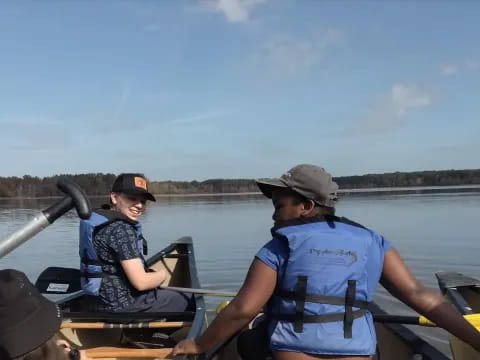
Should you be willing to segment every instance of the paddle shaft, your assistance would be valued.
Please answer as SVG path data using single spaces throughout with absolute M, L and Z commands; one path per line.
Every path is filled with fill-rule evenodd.
M 191 326 L 191 322 L 185 322 L 181 321 L 173 322 L 166 322 L 157 321 L 153 322 L 147 322 L 129 323 L 125 324 L 119 323 L 92 322 L 64 322 L 61 324 L 61 328 L 80 329 L 134 329 L 157 328 L 179 328 L 184 327 Z
M 423 316 L 401 316 L 393 315 L 373 314 L 374 321 L 384 323 L 388 323 L 409 324 L 423 326 L 432 327 L 436 327 L 437 325 Z M 475 327 L 480 327 L 480 314 L 468 314 L 463 316 L 465 320 Z
M 49 267 L 40 274 L 36 282 L 36 286 L 42 293 L 57 294 L 65 294 L 75 292 L 81 290 L 80 279 L 80 269 L 75 268 Z M 237 293 L 231 292 L 220 292 L 207 289 L 189 288 L 183 287 L 161 286 L 162 288 L 179 292 L 200 294 L 208 296 L 227 297 L 235 297 Z M 54 289 L 59 289 L 58 285 L 66 285 L 58 291 Z
M 162 358 L 166 358 L 171 354 L 172 350 L 171 348 L 157 349 L 134 349 L 128 348 L 106 347 L 99 347 L 97 348 L 86 349 L 85 352 L 88 358 Z
M 436 326 L 435 324 L 422 316 L 402 316 L 398 315 L 378 314 L 372 314 L 375 322 L 384 323 L 388 323 L 405 324 L 414 325 L 429 326 L 433 327 Z
M 75 183 L 65 178 L 60 178 L 57 183 L 57 187 L 67 195 L 62 199 L 53 204 L 49 207 L 41 212 L 25 225 L 8 236 L 0 242 L 0 258 L 2 258 L 19 246 L 34 236 L 71 209 L 75 207 L 79 216 L 84 219 L 88 218 L 91 212 L 89 200 L 83 190 Z
M 41 231 L 49 225 L 50 223 L 42 211 L 36 216 L 28 223 L 5 238 L 0 245 L 0 258 L 4 257 L 16 248 Z
M 200 294 L 208 296 L 227 297 L 234 297 L 238 294 L 237 293 L 231 292 L 218 292 L 213 290 L 203 289 L 190 288 L 178 287 L 165 286 L 165 287 L 161 286 L 162 288 L 186 293 L 191 293 Z

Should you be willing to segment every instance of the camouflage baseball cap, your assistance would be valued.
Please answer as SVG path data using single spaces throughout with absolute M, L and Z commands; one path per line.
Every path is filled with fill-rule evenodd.
M 333 181 L 332 176 L 324 169 L 315 165 L 305 164 L 300 164 L 287 171 L 280 178 L 270 179 L 260 179 L 256 180 L 257 185 L 261 191 L 266 197 L 271 198 L 273 190 L 277 188 L 289 188 L 308 199 L 315 201 L 318 205 L 330 207 L 335 207 L 337 199 L 337 193 L 338 187 L 337 183 Z

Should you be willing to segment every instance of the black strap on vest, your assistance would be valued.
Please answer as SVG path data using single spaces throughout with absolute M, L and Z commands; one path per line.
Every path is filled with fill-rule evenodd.
M 146 240 L 143 236 L 144 235 L 140 235 L 142 240 L 143 251 L 143 255 L 147 256 L 148 254 L 148 244 Z
M 307 285 L 308 277 L 304 276 L 299 276 L 296 289 L 295 294 L 297 298 L 295 309 L 296 311 L 294 324 L 293 324 L 295 332 L 299 333 L 303 332 L 304 314 L 305 300 L 307 293 Z
M 355 299 L 356 291 L 356 280 L 349 280 L 345 297 L 328 296 L 320 295 L 306 294 L 308 278 L 307 276 L 298 276 L 297 286 L 294 292 L 285 290 L 276 290 L 275 295 L 281 298 L 295 301 L 295 314 L 271 314 L 273 318 L 283 321 L 293 322 L 294 330 L 297 334 L 303 332 L 303 323 L 322 323 L 344 321 L 344 338 L 352 338 L 352 328 L 354 320 L 363 316 L 367 313 L 370 302 Z M 305 302 L 318 303 L 332 305 L 345 306 L 345 312 L 329 314 L 313 315 L 304 315 Z M 353 307 L 359 308 L 359 310 L 353 310 Z
M 344 332 L 344 338 L 352 338 L 353 313 L 353 309 L 352 309 L 355 298 L 356 290 L 356 280 L 348 280 L 348 285 L 345 298 L 345 309 Z

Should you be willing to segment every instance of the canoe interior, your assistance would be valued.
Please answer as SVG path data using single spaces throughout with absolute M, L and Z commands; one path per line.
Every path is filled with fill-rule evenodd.
M 194 295 L 195 303 L 189 311 L 178 313 L 174 313 L 136 314 L 118 314 L 93 312 L 90 298 L 80 293 L 63 299 L 57 302 L 64 313 L 66 321 L 71 322 L 70 326 L 78 326 L 87 323 L 103 322 L 116 324 L 135 323 L 146 321 L 162 322 L 166 327 L 151 329 L 121 329 L 117 328 L 87 329 L 80 329 L 62 328 L 56 336 L 66 340 L 73 346 L 79 349 L 89 349 L 102 347 L 103 350 L 109 350 L 105 347 L 114 347 L 124 352 L 130 348 L 136 348 L 137 353 L 133 357 L 113 356 L 104 351 L 109 357 L 97 357 L 101 359 L 123 359 L 138 358 L 141 354 L 141 348 L 157 348 L 165 352 L 181 339 L 198 336 L 205 327 L 205 303 L 202 295 Z M 187 237 L 178 240 L 147 260 L 147 265 L 154 270 L 164 269 L 169 274 L 165 285 L 190 288 L 200 288 L 191 238 Z
M 460 273 L 452 272 L 438 272 L 436 275 L 440 289 L 447 300 L 451 302 L 462 315 L 474 314 L 480 312 L 480 280 L 466 276 Z M 467 360 L 480 359 L 480 353 L 475 350 L 469 345 L 460 340 L 453 335 L 449 335 L 450 345 L 454 360 Z
M 439 351 L 403 325 L 384 324 L 376 323 L 375 326 L 378 340 L 377 353 L 373 360 L 450 360 L 447 356 Z M 237 352 L 236 344 L 237 338 L 229 340 L 222 346 L 207 355 L 206 359 L 217 360 L 241 360 Z M 381 308 L 374 304 L 372 307 L 372 311 L 378 314 L 386 314 Z

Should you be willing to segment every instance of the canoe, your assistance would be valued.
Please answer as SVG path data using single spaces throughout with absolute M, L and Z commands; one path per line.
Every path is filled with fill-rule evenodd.
M 447 300 L 452 303 L 459 312 L 463 315 L 476 314 L 480 313 L 480 280 L 478 279 L 466 276 L 460 273 L 452 272 L 437 272 L 436 275 L 439 287 Z M 455 360 L 461 360 L 480 359 L 480 353 L 454 336 L 450 336 L 450 346 Z
M 373 360 L 450 360 L 447 356 L 419 337 L 412 331 L 403 325 L 397 324 L 377 323 L 375 325 L 378 343 L 377 348 L 377 353 Z M 242 360 L 238 354 L 236 344 L 236 338 L 227 341 L 205 355 L 205 359 L 218 360 Z M 373 314 L 389 315 L 384 311 L 377 305 L 372 304 L 370 308 Z
M 57 303 L 63 312 L 65 320 L 57 336 L 67 341 L 73 347 L 86 350 L 89 357 L 101 359 L 150 359 L 154 358 L 171 359 L 171 350 L 175 343 L 185 338 L 197 337 L 215 316 L 215 311 L 206 311 L 205 306 L 204 295 L 195 294 L 195 309 L 180 313 L 99 313 L 90 311 L 89 298 L 81 292 L 62 297 Z M 399 324 L 376 323 L 378 344 L 376 360 L 448 360 L 448 357 L 417 336 L 409 329 Z M 176 287 L 201 288 L 196 267 L 192 239 L 187 236 L 174 242 L 147 260 L 147 265 L 154 269 L 166 269 L 169 274 L 167 285 Z M 241 360 L 236 349 L 236 336 L 221 344 L 201 358 L 213 360 Z M 371 308 L 372 313 L 388 315 L 374 303 Z M 194 355 L 180 358 L 195 359 Z
M 64 321 L 57 337 L 66 341 L 73 347 L 80 349 L 86 349 L 89 356 L 97 359 L 154 358 L 168 358 L 172 348 L 176 342 L 187 337 L 197 337 L 206 327 L 206 315 L 204 295 L 200 294 L 194 294 L 195 306 L 189 311 L 182 312 L 146 313 L 100 313 L 91 311 L 91 299 L 80 291 L 71 295 L 65 296 L 56 301 L 64 316 Z M 190 288 L 200 288 L 192 241 L 191 237 L 182 237 L 148 259 L 146 264 L 154 270 L 165 269 L 169 275 L 166 282 L 167 286 Z

